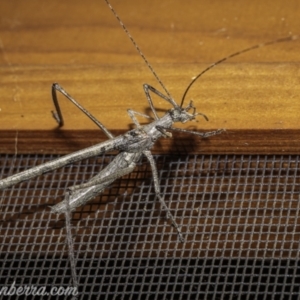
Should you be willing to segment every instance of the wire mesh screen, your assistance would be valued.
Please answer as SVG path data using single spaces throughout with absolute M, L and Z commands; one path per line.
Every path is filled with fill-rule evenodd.
M 72 213 L 71 226 L 78 282 L 79 282 L 77 299 L 300 299 L 299 239 L 300 235 L 299 199 L 300 163 L 298 156 L 202 155 L 176 156 L 156 156 L 162 195 L 181 229 L 186 242 L 181 242 L 155 197 L 150 166 L 143 162 L 134 172 L 117 181 L 100 195 Z M 93 160 L 85 160 L 1 191 L 1 254 L 0 289 L 3 299 L 15 299 L 15 295 L 9 295 L 9 289 L 27 286 L 46 290 L 43 299 L 54 299 L 49 290 L 63 288 L 60 299 L 72 299 L 66 292 L 72 285 L 71 269 L 68 257 L 65 216 L 52 214 L 49 207 L 61 201 L 67 187 L 87 180 L 110 162 L 114 156 L 103 156 Z M 55 158 L 50 155 L 2 155 L 0 159 L 2 178 Z M 40 295 L 31 293 L 27 299 L 41 299 Z

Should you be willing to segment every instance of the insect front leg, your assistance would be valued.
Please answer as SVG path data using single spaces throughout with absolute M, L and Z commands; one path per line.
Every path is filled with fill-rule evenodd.
M 156 120 L 157 120 L 161 119 L 159 118 L 154 107 L 152 99 L 150 95 L 150 91 L 157 95 L 168 102 L 174 106 L 172 107 L 178 107 L 178 106 L 173 99 L 166 96 L 160 92 L 158 90 L 147 84 L 144 84 L 143 86 L 146 96 L 147 99 L 152 111 L 154 115 Z
M 169 218 L 171 220 L 172 224 L 176 229 L 180 240 L 182 242 L 184 242 L 184 237 L 183 239 L 182 234 L 179 227 L 170 211 L 161 195 L 160 194 L 160 188 L 158 178 L 157 168 L 156 167 L 155 162 L 150 151 L 143 151 L 143 153 L 147 158 L 150 163 L 150 164 L 152 171 L 153 178 L 155 191 L 157 197 L 160 203 L 163 208 L 167 213 L 167 218 Z
M 62 94 L 69 100 L 78 108 L 91 120 L 104 132 L 106 136 L 110 139 L 114 138 L 113 134 L 98 120 L 89 112 L 82 106 L 61 87 L 58 83 L 54 83 L 52 86 L 52 97 L 54 105 L 55 105 L 56 111 L 52 111 L 53 116 L 56 120 L 58 123 L 60 127 L 64 125 L 64 122 L 57 96 L 57 91 L 58 91 Z

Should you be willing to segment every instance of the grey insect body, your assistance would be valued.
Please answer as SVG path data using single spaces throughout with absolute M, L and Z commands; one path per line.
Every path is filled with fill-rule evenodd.
M 85 113 L 102 129 L 109 139 L 108 141 L 87 148 L 11 176 L 0 181 L 0 189 L 4 189 L 20 182 L 24 181 L 74 162 L 94 156 L 100 155 L 105 152 L 116 150 L 120 151 L 109 165 L 98 174 L 85 183 L 70 187 L 66 193 L 66 198 L 61 202 L 52 207 L 52 212 L 59 213 L 64 213 L 67 208 L 71 211 L 92 199 L 108 187 L 117 179 L 132 172 L 143 155 L 148 159 L 152 170 L 153 177 L 156 196 L 176 229 L 181 240 L 183 240 L 179 227 L 176 222 L 165 203 L 160 193 L 159 182 L 156 166 L 150 150 L 158 139 L 171 136 L 169 131 L 174 130 L 195 134 L 201 137 L 206 137 L 220 133 L 223 130 L 219 130 L 205 133 L 195 132 L 171 127 L 174 123 L 179 122 L 183 123 L 194 120 L 197 115 L 204 115 L 200 113 L 196 113 L 196 109 L 193 106 L 192 102 L 185 108 L 178 106 L 173 99 L 167 97 L 152 87 L 145 84 L 144 89 L 149 103 L 154 115 L 154 121 L 144 126 L 140 125 L 135 115 L 137 115 L 147 118 L 153 119 L 149 116 L 132 110 L 128 110 L 129 115 L 136 126 L 136 128 L 127 132 L 123 135 L 116 137 L 101 123 L 87 111 L 57 83 L 52 85 L 52 92 L 54 104 L 57 110 L 53 114 L 61 127 L 63 123 L 63 119 L 57 98 L 56 91 L 60 92 L 68 99 Z M 153 92 L 174 106 L 169 110 L 160 118 L 157 114 L 152 101 L 149 91 Z
M 110 164 L 99 173 L 85 183 L 68 188 L 65 195 L 65 199 L 61 202 L 52 207 L 52 212 L 59 213 L 66 213 L 66 217 L 69 218 L 68 212 L 92 199 L 106 188 L 110 186 L 115 180 L 133 171 L 141 157 L 144 156 L 148 159 L 152 170 L 155 192 L 156 196 L 160 203 L 162 208 L 167 211 L 167 216 L 171 221 L 177 232 L 181 241 L 183 241 L 180 229 L 165 203 L 163 198 L 160 193 L 159 180 L 155 162 L 150 151 L 157 140 L 164 137 L 167 138 L 172 136 L 171 131 L 177 131 L 196 135 L 203 138 L 221 133 L 223 129 L 210 132 L 202 133 L 173 127 L 173 124 L 178 122 L 185 123 L 193 120 L 199 115 L 203 116 L 208 121 L 207 117 L 201 113 L 197 113 L 192 101 L 183 109 L 184 100 L 189 90 L 195 81 L 206 72 L 212 68 L 230 58 L 254 49 L 279 42 L 297 39 L 297 36 L 291 36 L 251 47 L 235 53 L 212 64 L 194 78 L 185 91 L 182 98 L 180 106 L 176 103 L 161 81 L 152 67 L 147 60 L 121 20 L 107 0 L 105 0 L 122 27 L 157 80 L 167 95 L 165 95 L 147 84 L 143 85 L 146 97 L 154 117 L 128 109 L 128 113 L 136 128 L 120 136 L 116 137 L 99 121 L 73 98 L 57 83 L 53 84 L 52 89 L 52 97 L 56 110 L 53 114 L 59 125 L 63 126 L 64 122 L 57 96 L 57 91 L 62 94 L 92 120 L 105 134 L 108 138 L 107 141 L 73 153 L 14 175 L 4 179 L 0 180 L 0 190 L 10 187 L 18 183 L 22 182 L 72 163 L 88 158 L 100 155 L 108 151 L 118 150 L 119 152 Z M 166 112 L 164 116 L 159 117 L 154 107 L 150 94 L 150 92 L 154 93 L 169 103 L 173 107 Z M 152 119 L 151 123 L 141 126 L 137 120 L 136 116 Z

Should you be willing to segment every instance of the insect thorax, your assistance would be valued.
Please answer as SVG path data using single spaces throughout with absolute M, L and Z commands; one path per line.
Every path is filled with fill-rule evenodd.
M 150 135 L 146 133 L 143 129 L 144 128 L 136 128 L 124 134 L 123 138 L 120 143 L 116 145 L 116 149 L 123 151 L 134 153 L 135 152 L 142 152 L 142 151 L 151 149 L 154 143 Z

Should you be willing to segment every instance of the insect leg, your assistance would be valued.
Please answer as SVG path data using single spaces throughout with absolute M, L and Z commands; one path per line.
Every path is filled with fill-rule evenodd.
M 52 84 L 52 98 L 55 106 L 56 112 L 52 111 L 53 116 L 56 120 L 58 123 L 60 127 L 64 125 L 64 122 L 57 96 L 57 90 L 61 93 L 77 107 L 91 120 L 104 132 L 107 137 L 111 139 L 114 137 L 110 131 L 99 121 L 89 112 L 83 107 L 73 98 L 57 83 Z
M 67 239 L 68 247 L 69 257 L 71 268 L 73 284 L 76 289 L 78 289 L 78 283 L 76 269 L 76 263 L 74 249 L 74 244 L 72 236 L 71 217 L 70 209 L 69 204 L 69 194 L 66 194 L 66 202 L 65 219 L 66 223 Z
M 180 229 L 175 220 L 169 209 L 165 203 L 164 199 L 161 197 L 160 192 L 160 188 L 158 180 L 158 175 L 156 166 L 154 160 L 150 151 L 143 151 L 143 153 L 147 158 L 150 163 L 150 167 L 151 166 L 154 183 L 154 187 L 155 189 L 156 195 L 160 203 L 163 208 L 167 213 L 167 218 L 169 218 L 171 220 L 172 224 L 176 229 L 180 240 L 182 242 L 184 242 Z
M 153 119 L 153 118 L 145 114 L 141 113 L 138 112 L 130 109 L 127 110 L 129 116 L 137 127 L 137 128 L 141 127 L 141 126 L 136 117 L 134 116 L 137 115 L 150 119 L 154 120 Z
M 174 131 L 187 133 L 197 135 L 203 138 L 205 138 L 219 134 L 225 131 L 225 129 L 219 129 L 214 131 L 206 132 L 205 133 L 201 132 L 191 131 L 179 128 L 176 128 L 172 127 L 168 128 L 158 125 L 157 124 L 156 129 L 159 131 L 163 134 L 165 134 L 167 129 L 168 130 Z
M 146 96 L 146 97 L 148 101 L 152 111 L 154 115 L 156 120 L 160 119 L 159 118 L 154 107 L 152 99 L 150 95 L 149 91 L 151 91 L 163 99 L 170 103 L 174 107 L 178 107 L 178 106 L 173 99 L 168 97 L 164 95 L 160 92 L 151 86 L 147 84 L 144 84 L 143 86 Z

